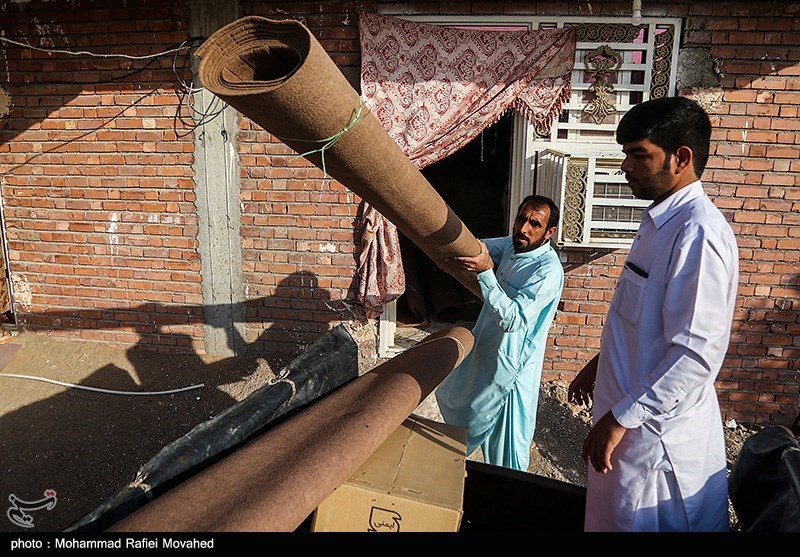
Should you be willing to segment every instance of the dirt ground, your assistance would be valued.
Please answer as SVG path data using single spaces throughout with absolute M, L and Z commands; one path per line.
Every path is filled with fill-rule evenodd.
M 35 511 L 32 531 L 59 531 L 69 526 L 127 485 L 140 467 L 167 444 L 262 386 L 289 360 L 276 357 L 221 358 L 212 356 L 159 354 L 134 347 L 122 349 L 110 345 L 66 340 L 43 334 L 23 333 L 11 343 L 0 346 L 0 387 L 0 498 L 7 502 L 12 495 L 23 501 L 40 500 L 49 489 L 58 493 L 55 508 Z M 589 411 L 566 404 L 566 384 L 542 384 L 537 426 L 529 469 L 531 473 L 579 485 L 585 485 L 586 468 L 580 457 L 580 448 L 589 426 Z M 122 396 L 67 387 L 35 380 L 7 377 L 11 374 L 35 376 L 77 385 L 116 390 L 172 390 L 201 384 L 205 386 L 161 396 Z M 730 423 L 726 429 L 729 463 L 734 462 L 742 443 L 756 428 Z M 441 420 L 433 395 L 428 397 L 414 412 L 420 416 Z M 20 532 L 25 530 L 9 521 L 0 518 L 0 531 Z M 362 373 L 381 362 L 362 362 Z M 471 458 L 481 460 L 479 452 Z

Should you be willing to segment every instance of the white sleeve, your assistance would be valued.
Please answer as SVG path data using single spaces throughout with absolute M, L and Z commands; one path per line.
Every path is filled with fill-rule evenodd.
M 653 416 L 672 410 L 688 393 L 715 379 L 727 351 L 731 321 L 727 317 L 731 298 L 731 274 L 737 271 L 735 245 L 733 254 L 724 235 L 715 234 L 701 227 L 695 227 L 684 233 L 674 246 L 666 280 L 666 292 L 662 315 L 665 339 L 671 345 L 664 357 L 647 375 L 646 381 L 612 408 L 612 413 L 620 424 L 627 428 L 637 427 Z

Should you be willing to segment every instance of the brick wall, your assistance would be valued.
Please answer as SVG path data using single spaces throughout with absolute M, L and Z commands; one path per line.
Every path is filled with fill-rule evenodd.
M 800 4 L 775 2 L 766 5 L 753 3 L 709 4 L 690 7 L 685 34 L 686 46 L 709 46 L 712 57 L 718 61 L 723 99 L 712 109 L 713 149 L 705 177 L 711 194 L 728 219 L 736 233 L 740 254 L 740 287 L 731 346 L 718 383 L 721 401 L 727 415 L 741 421 L 786 423 L 800 410 L 800 239 L 800 131 Z
M 10 113 L 0 118 L 3 192 L 11 269 L 17 285 L 17 311 L 24 326 L 62 329 L 63 334 L 170 349 L 202 350 L 200 275 L 192 168 L 193 137 L 179 121 L 176 134 L 172 119 L 180 103 L 171 58 L 160 59 L 145 69 L 118 82 L 95 84 L 142 67 L 142 62 L 76 59 L 1 45 L 0 86 L 11 99 Z M 684 17 L 683 47 L 703 49 L 716 61 L 720 86 L 683 91 L 708 105 L 715 127 L 711 158 L 704 178 L 707 190 L 735 228 L 740 247 L 741 281 L 732 342 L 718 385 L 725 418 L 752 423 L 785 423 L 797 414 L 800 389 L 799 215 L 798 108 L 800 104 L 800 3 L 704 2 L 670 1 L 644 5 L 644 16 Z M 299 158 L 245 118 L 240 129 L 243 264 L 247 301 L 247 341 L 262 349 L 296 353 L 330 327 L 343 321 L 359 334 L 364 357 L 374 356 L 375 322 L 365 320 L 355 301 L 355 244 L 359 239 L 357 197 Z M 63 2 L 4 2 L 2 29 L 6 37 L 25 36 L 36 46 L 143 54 L 165 49 L 187 37 L 187 1 L 111 0 L 82 8 L 80 17 Z M 298 18 L 307 25 L 354 85 L 358 84 L 359 51 L 356 15 L 361 8 L 393 14 L 535 14 L 612 16 L 629 15 L 630 2 L 319 2 L 253 1 L 240 3 L 240 14 Z M 597 350 L 605 313 L 626 251 L 568 251 L 566 288 L 547 351 L 545 377 L 567 382 Z M 82 85 L 55 85 L 61 80 Z
M 193 168 L 194 142 L 186 99 L 173 69 L 173 55 L 144 61 L 41 52 L 3 43 L 0 55 L 8 72 L 1 86 L 10 111 L 0 119 L 4 212 L 18 323 L 24 329 L 159 349 L 203 352 L 201 276 Z M 242 118 L 240 136 L 242 239 L 248 343 L 258 350 L 297 354 L 330 327 L 345 321 L 362 343 L 362 357 L 375 358 L 376 323 L 366 321 L 355 301 L 355 243 L 360 238 L 356 221 L 359 199 L 341 185 L 333 182 L 248 120 Z M 185 2 L 109 0 L 101 3 L 3 2 L 3 36 L 41 48 L 139 56 L 167 50 L 188 38 L 189 5 Z M 358 50 L 355 2 L 254 2 L 241 4 L 241 15 L 256 14 L 277 18 L 296 17 L 308 25 L 354 85 L 358 86 Z M 180 79 L 190 82 L 184 54 L 177 59 Z
M 11 106 L 0 122 L 0 169 L 9 260 L 14 288 L 18 323 L 24 328 L 51 329 L 53 333 L 105 341 L 177 347 L 188 351 L 202 336 L 202 326 L 197 324 L 201 301 L 192 162 L 193 138 L 174 117 L 179 106 L 172 55 L 149 61 L 49 53 L 0 43 L 3 72 L 2 89 Z M 187 38 L 185 2 L 170 1 L 97 2 L 84 9 L 74 9 L 74 3 L 32 2 L 3 2 L 2 21 L 3 36 L 40 48 L 140 56 L 166 50 Z
M 358 214 L 360 198 L 307 162 L 247 119 L 243 119 L 240 134 L 243 209 L 242 240 L 245 280 L 248 291 L 248 342 L 263 350 L 295 353 L 334 325 L 343 322 L 363 335 L 361 346 L 361 357 L 376 358 L 376 331 L 374 322 L 367 323 L 356 301 L 356 242 L 360 241 Z M 359 51 L 356 1 L 344 2 L 258 2 L 242 2 L 242 15 L 255 15 L 284 20 L 289 14 L 306 25 L 356 89 L 359 82 Z

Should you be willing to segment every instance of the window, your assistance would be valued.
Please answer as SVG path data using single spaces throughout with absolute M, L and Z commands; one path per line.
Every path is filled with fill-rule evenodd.
M 526 136 L 526 161 L 531 190 L 555 199 L 562 211 L 556 243 L 562 247 L 598 247 L 613 248 L 630 246 L 641 218 L 642 211 L 651 202 L 634 198 L 625 182 L 619 167 L 623 159 L 614 135 L 619 120 L 631 107 L 645 100 L 674 94 L 679 20 L 645 22 L 637 27 L 629 23 L 572 21 L 542 23 L 540 29 L 573 25 L 577 27 L 577 43 L 571 98 L 547 136 L 540 136 L 531 126 Z
M 524 196 L 534 192 L 549 196 L 560 205 L 562 214 L 557 240 L 560 247 L 593 247 L 616 248 L 630 246 L 643 210 L 650 201 L 634 199 L 619 170 L 623 153 L 613 137 L 620 118 L 634 105 L 648 99 L 674 95 L 680 20 L 673 18 L 644 18 L 642 23 L 634 27 L 627 18 L 547 17 L 533 16 L 410 16 L 406 18 L 432 24 L 459 26 L 547 29 L 575 26 L 577 35 L 576 56 L 572 79 L 572 96 L 547 136 L 541 135 L 521 117 L 517 117 L 514 135 L 515 144 L 508 204 L 508 223 L 512 222 L 519 202 Z
M 572 154 L 552 149 L 537 152 L 537 161 L 534 167 L 536 191 L 553 199 L 562 208 L 556 242 L 563 247 L 624 247 L 629 244 L 639 225 L 642 211 L 650 202 L 633 198 L 619 169 L 622 158 L 614 156 L 605 156 L 594 153 Z
M 575 26 L 577 34 L 576 55 L 572 77 L 572 96 L 547 136 L 540 135 L 519 115 L 514 116 L 509 179 L 506 200 L 506 228 L 509 232 L 519 204 L 525 196 L 535 192 L 550 196 L 562 208 L 557 243 L 561 247 L 616 248 L 630 246 L 643 210 L 650 203 L 633 198 L 619 169 L 623 153 L 614 138 L 617 122 L 632 106 L 645 100 L 674 94 L 680 20 L 645 18 L 640 26 L 633 26 L 628 18 L 546 17 L 534 16 L 401 16 L 407 19 L 431 24 L 464 27 L 515 29 L 542 29 Z M 389 302 L 379 320 L 379 356 L 388 357 L 406 348 L 402 341 L 396 343 L 396 302 Z

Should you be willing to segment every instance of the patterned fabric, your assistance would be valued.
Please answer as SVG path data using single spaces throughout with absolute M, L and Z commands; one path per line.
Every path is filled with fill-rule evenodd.
M 571 75 L 575 54 L 575 34 L 573 28 L 537 31 L 514 31 L 458 29 L 424 24 L 372 13 L 361 13 L 359 22 L 361 38 L 361 96 L 393 139 L 416 166 L 422 168 L 444 158 L 466 145 L 511 108 L 523 114 L 540 133 L 546 133 L 571 93 Z M 388 220 L 373 218 L 371 224 L 390 229 L 361 244 L 365 251 L 359 258 L 359 293 L 369 293 L 369 299 L 360 298 L 370 312 L 379 314 L 383 304 L 403 294 L 404 281 L 380 285 L 382 278 L 396 278 L 402 271 L 397 231 Z M 382 265 L 400 267 L 399 271 L 374 272 Z M 375 211 L 368 206 L 363 209 L 363 215 L 370 215 Z M 380 248 L 375 243 L 378 238 L 385 242 Z
M 362 206 L 361 222 L 363 226 L 360 251 L 358 255 L 359 281 L 359 299 L 368 318 L 376 318 L 381 314 L 384 304 L 397 298 L 405 292 L 405 276 L 399 256 L 400 252 L 399 240 L 395 226 L 370 205 L 364 202 Z

